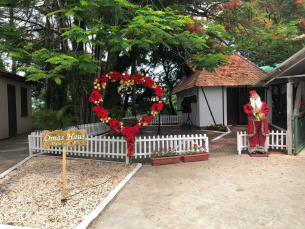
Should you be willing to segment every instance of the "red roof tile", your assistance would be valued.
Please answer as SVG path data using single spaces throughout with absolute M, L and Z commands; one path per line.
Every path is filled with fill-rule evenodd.
M 237 86 L 246 85 L 251 86 L 267 73 L 267 72 L 257 66 L 248 60 L 241 56 L 236 53 L 234 53 L 227 58 L 231 63 L 227 64 L 223 67 L 218 68 L 212 73 L 205 70 L 195 72 L 189 76 L 183 78 L 179 84 L 174 88 L 171 94 L 175 94 L 181 91 L 195 87 L 206 86 Z

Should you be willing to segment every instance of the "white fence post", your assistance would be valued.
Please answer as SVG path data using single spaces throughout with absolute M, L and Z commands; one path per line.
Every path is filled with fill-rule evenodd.
M 205 147 L 207 151 L 208 153 L 209 151 L 209 145 L 208 136 L 207 138 L 206 134 L 204 134 L 205 140 Z
M 240 143 L 241 145 L 240 140 L 240 135 L 238 131 L 237 134 L 237 147 L 238 155 L 242 154 L 241 153 L 241 148 Z
M 32 148 L 32 136 L 30 135 L 28 135 L 29 149 L 29 155 L 32 156 L 33 155 Z

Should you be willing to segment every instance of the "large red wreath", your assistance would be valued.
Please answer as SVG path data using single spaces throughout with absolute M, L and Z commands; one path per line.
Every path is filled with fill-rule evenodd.
M 149 77 L 145 77 L 144 74 L 139 73 L 134 75 L 129 75 L 126 71 L 123 75 L 117 72 L 111 72 L 101 77 L 97 77 L 94 81 L 94 88 L 92 93 L 89 98 L 89 102 L 95 103 L 93 110 L 101 119 L 100 120 L 105 123 L 108 123 L 111 127 L 124 135 L 127 142 L 127 148 L 128 150 L 127 157 L 133 157 L 134 153 L 135 136 L 141 127 L 148 125 L 151 120 L 162 110 L 163 106 L 162 99 L 163 91 L 160 86 L 156 84 L 156 82 Z M 135 82 L 139 83 L 154 90 L 156 97 L 155 97 L 157 102 L 152 105 L 151 110 L 151 114 L 138 119 L 138 123 L 133 127 L 124 127 L 122 122 L 108 116 L 107 110 L 100 106 L 100 102 L 102 102 L 102 96 L 100 92 L 101 87 L 105 88 L 108 81 L 114 82 L 119 81 L 121 85 L 118 90 L 119 94 L 123 86 L 131 87 Z

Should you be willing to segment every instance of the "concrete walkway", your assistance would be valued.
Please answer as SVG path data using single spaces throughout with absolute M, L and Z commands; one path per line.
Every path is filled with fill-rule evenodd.
M 288 156 L 281 154 L 273 154 L 268 158 L 252 158 L 247 155 L 229 155 L 211 158 L 207 161 L 158 166 L 144 165 L 89 227 L 91 229 L 98 229 L 109 228 L 113 229 L 156 228 L 191 228 L 208 228 L 241 229 L 248 228 L 305 229 L 305 198 L 304 194 L 305 184 L 305 161 L 304 152 L 296 156 Z
M 23 134 L 16 137 L 10 138 L 11 139 L 0 140 L 0 174 L 1 174 L 18 163 L 24 159 L 29 156 L 28 138 L 28 134 Z

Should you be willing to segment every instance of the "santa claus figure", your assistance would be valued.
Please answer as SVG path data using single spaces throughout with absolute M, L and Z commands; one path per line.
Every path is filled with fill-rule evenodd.
M 265 154 L 264 146 L 265 146 L 266 137 L 269 136 L 269 131 L 268 124 L 267 115 L 269 111 L 269 106 L 264 102 L 262 102 L 259 96 L 256 91 L 253 90 L 249 92 L 250 96 L 250 103 L 249 103 L 244 106 L 244 110 L 248 117 L 248 133 L 250 148 L 249 153 L 254 154 L 258 153 L 263 154 Z M 257 147 L 256 148 L 257 142 L 258 139 L 259 146 Z

